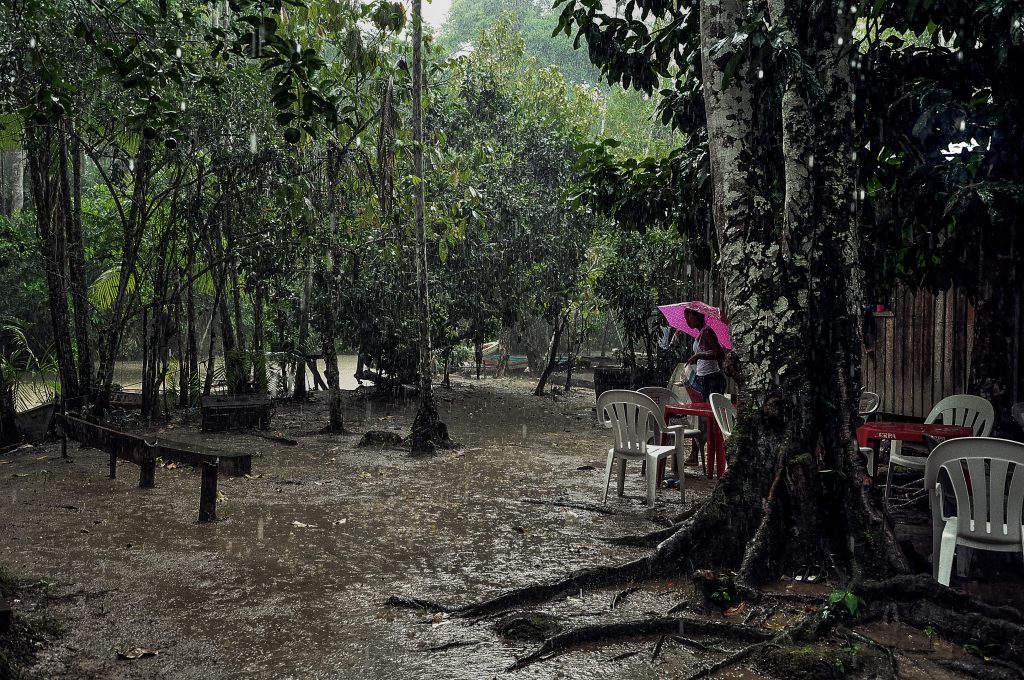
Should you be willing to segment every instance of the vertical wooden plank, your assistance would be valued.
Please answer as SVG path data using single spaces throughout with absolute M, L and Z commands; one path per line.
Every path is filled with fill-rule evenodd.
M 896 344 L 895 333 L 895 315 L 885 317 L 886 337 L 886 346 L 885 363 L 883 367 L 886 389 L 886 413 L 895 414 L 897 410 L 896 400 L 895 361 Z M 895 305 L 892 313 L 895 314 Z
M 931 408 L 935 374 L 934 367 L 935 348 L 934 339 L 934 316 L 935 296 L 928 292 L 923 292 L 920 297 L 921 325 L 921 345 L 920 364 L 922 375 L 921 383 L 918 390 L 917 403 L 917 415 L 922 418 Z
M 965 348 L 964 361 L 965 365 L 964 382 L 964 393 L 970 393 L 970 382 L 971 360 L 973 349 L 975 314 L 974 306 L 969 301 L 965 300 Z
M 200 466 L 202 471 L 199 516 L 198 521 L 202 523 L 216 521 L 216 504 L 217 488 L 218 466 L 216 463 L 204 463 Z

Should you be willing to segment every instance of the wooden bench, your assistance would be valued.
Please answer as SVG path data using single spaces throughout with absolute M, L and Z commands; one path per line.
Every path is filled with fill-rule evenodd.
M 73 417 L 59 414 L 55 417 L 66 438 L 71 438 L 87 446 L 107 452 L 110 456 L 109 467 L 109 478 L 116 479 L 117 459 L 127 460 L 140 466 L 140 488 L 153 488 L 155 484 L 156 460 L 199 466 L 202 472 L 199 509 L 199 522 L 216 521 L 217 480 L 219 472 L 228 476 L 242 476 L 252 473 L 252 454 L 231 453 L 161 437 L 144 437 L 121 432 Z
M 273 408 L 273 402 L 269 394 L 224 395 L 211 395 L 203 397 L 201 403 L 202 431 L 207 432 L 231 429 L 269 429 Z

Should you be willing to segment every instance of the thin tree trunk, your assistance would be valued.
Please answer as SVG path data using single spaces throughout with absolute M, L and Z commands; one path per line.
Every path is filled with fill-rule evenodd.
M 262 282 L 257 282 L 254 287 L 253 310 L 253 379 L 257 393 L 266 393 L 269 387 L 267 374 L 266 355 L 264 351 L 264 302 L 265 296 Z
M 413 153 L 414 175 L 417 179 L 414 189 L 415 205 L 416 270 L 418 312 L 419 367 L 420 381 L 419 407 L 412 428 L 411 446 L 413 454 L 431 453 L 438 443 L 447 443 L 448 438 L 446 428 L 439 418 L 432 396 L 430 318 L 425 225 L 424 221 L 425 193 L 423 163 L 423 102 L 422 13 L 422 0 L 413 0 L 413 84 L 412 95 Z
M 69 131 L 71 141 L 69 150 L 71 161 L 71 189 L 72 195 L 71 210 L 65 220 L 68 252 L 70 289 L 74 312 L 74 323 L 80 387 L 82 394 L 91 397 L 94 357 L 90 333 L 90 304 L 88 298 L 88 284 L 86 272 L 82 218 L 81 192 L 82 188 L 82 156 L 79 143 L 72 127 Z
M 24 183 L 25 171 L 27 160 L 27 155 L 25 149 L 16 149 L 12 151 L 12 189 L 11 208 L 10 212 L 12 215 L 24 208 L 25 200 L 25 188 Z
M 559 302 L 555 304 L 556 311 L 553 322 L 553 326 L 551 338 L 548 349 L 546 362 L 536 387 L 534 391 L 534 395 L 539 396 L 543 395 L 547 382 L 555 367 L 562 333 L 566 322 L 566 314 L 561 311 L 561 303 Z
M 53 128 L 39 128 L 30 125 L 26 129 L 29 153 L 29 162 L 35 199 L 40 246 L 48 292 L 56 355 L 61 381 L 63 400 L 75 403 L 80 393 L 69 324 L 70 318 L 65 269 L 66 261 L 64 215 L 67 211 L 68 195 L 62 191 L 60 145 L 53 137 Z M 66 156 L 62 161 L 66 169 Z
M 299 401 L 305 400 L 307 395 L 305 359 L 309 328 L 309 301 L 312 294 L 313 282 L 313 255 L 308 256 L 305 282 L 299 300 L 299 328 L 297 344 L 295 350 L 298 356 L 295 369 L 293 399 Z

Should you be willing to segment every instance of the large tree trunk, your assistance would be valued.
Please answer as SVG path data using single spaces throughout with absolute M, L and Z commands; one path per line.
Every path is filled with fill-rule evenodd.
M 417 179 L 414 190 L 415 198 L 416 270 L 418 313 L 419 367 L 419 407 L 412 427 L 411 446 L 413 455 L 433 452 L 436 444 L 447 444 L 447 429 L 440 420 L 432 396 L 430 319 L 425 225 L 424 221 L 425 195 L 423 163 L 423 78 L 424 74 L 422 52 L 422 0 L 413 0 L 413 76 L 412 109 L 414 175 Z
M 796 71 L 786 74 L 781 106 L 785 192 L 782 223 L 774 224 L 770 181 L 774 176 L 771 140 L 779 135 L 775 124 L 755 102 L 772 93 L 742 65 L 725 87 L 723 68 L 708 53 L 719 40 L 728 39 L 747 19 L 743 0 L 705 0 L 701 6 L 702 55 L 716 221 L 733 344 L 742 361 L 741 378 L 744 388 L 739 421 L 730 441 L 730 468 L 689 532 L 679 532 L 660 547 L 656 561 L 676 561 L 699 542 L 704 563 L 739 566 L 743 580 L 760 581 L 805 562 L 831 563 L 838 568 L 852 567 L 855 578 L 867 571 L 907 567 L 889 531 L 884 528 L 852 435 L 859 388 L 859 330 L 857 311 L 863 298 L 857 263 L 859 237 L 851 205 L 854 187 L 850 167 L 851 88 L 844 45 L 850 44 L 851 14 L 838 3 L 823 3 L 813 12 L 801 3 L 773 0 L 770 5 L 774 25 L 788 27 L 793 45 L 813 71 L 826 94 L 812 99 L 806 80 Z

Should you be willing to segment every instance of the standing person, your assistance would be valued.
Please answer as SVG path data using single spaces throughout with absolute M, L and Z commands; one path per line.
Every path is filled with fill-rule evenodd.
M 726 355 L 714 330 L 705 323 L 705 314 L 688 308 L 684 311 L 684 318 L 690 327 L 699 331 L 692 345 L 693 354 L 688 358 L 686 363 L 696 365 L 687 388 L 694 402 L 707 402 L 710 394 L 715 392 L 724 393 L 727 381 L 721 371 L 721 363 Z

